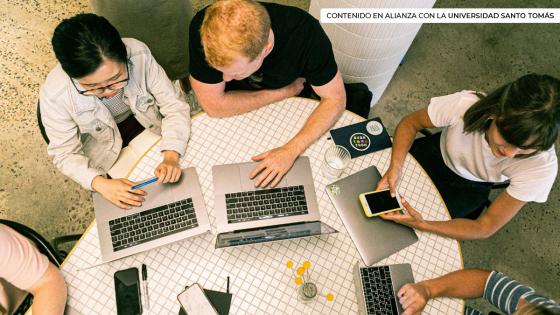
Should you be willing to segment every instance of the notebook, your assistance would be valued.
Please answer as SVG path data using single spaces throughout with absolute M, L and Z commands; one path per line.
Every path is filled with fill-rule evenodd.
M 139 160 L 159 141 L 161 137 L 153 133 L 148 130 L 144 130 L 130 142 L 128 146 L 122 149 L 117 160 L 108 172 L 109 175 L 113 178 L 126 178 Z
M 330 132 L 332 138 L 335 144 L 343 146 L 349 151 L 352 159 L 363 155 L 391 147 L 392 143 L 387 131 L 379 117 L 376 117 L 368 120 L 332 130 Z

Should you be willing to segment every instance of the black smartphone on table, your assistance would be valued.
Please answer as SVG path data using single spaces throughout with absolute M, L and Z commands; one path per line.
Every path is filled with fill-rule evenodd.
M 118 315 L 137 315 L 142 314 L 142 309 L 140 285 L 138 269 L 135 267 L 115 272 L 114 277 L 115 289 L 116 295 L 117 311 Z

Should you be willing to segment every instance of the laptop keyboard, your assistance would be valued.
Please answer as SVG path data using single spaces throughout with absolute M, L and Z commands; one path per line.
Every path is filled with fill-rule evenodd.
M 252 191 L 226 194 L 226 203 L 228 223 L 233 223 L 290 216 L 296 215 L 307 214 L 308 210 L 305 196 L 304 185 L 293 186 Z
M 179 201 L 134 214 L 109 221 L 110 232 L 112 239 L 113 250 L 118 251 L 169 235 L 199 226 L 198 225 L 192 199 L 191 198 Z
M 365 306 L 367 314 L 383 315 L 398 314 L 398 312 L 390 274 L 389 267 L 387 266 L 381 266 L 379 267 L 374 267 L 360 268 L 363 290 L 365 297 Z

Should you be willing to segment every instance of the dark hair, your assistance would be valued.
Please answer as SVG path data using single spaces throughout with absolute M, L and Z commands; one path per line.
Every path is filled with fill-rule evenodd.
M 119 62 L 126 62 L 127 58 L 127 53 L 126 48 L 117 30 L 103 17 L 92 14 L 79 14 L 71 18 L 63 20 L 56 28 L 51 41 L 55 55 L 65 72 L 72 78 L 81 78 L 94 72 L 101 64 L 104 57 Z
M 501 136 L 510 144 L 523 149 L 535 149 L 539 151 L 548 150 L 557 139 L 560 122 L 560 102 L 559 104 L 560 80 L 548 75 L 528 74 L 499 88 L 487 96 L 482 98 L 468 109 L 464 116 L 464 132 L 468 133 L 475 132 L 486 132 L 493 119 Z

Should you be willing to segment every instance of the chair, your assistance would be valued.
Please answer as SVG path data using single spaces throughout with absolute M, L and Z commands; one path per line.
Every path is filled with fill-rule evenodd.
M 366 84 L 362 83 L 344 83 L 345 92 L 346 96 L 346 110 L 350 111 L 366 119 L 368 118 L 369 113 L 371 109 L 371 103 L 373 95 Z M 303 89 L 298 96 L 302 97 L 317 100 L 321 100 L 320 96 L 316 94 L 310 84 L 305 83 Z
M 47 257 L 52 264 L 59 268 L 67 254 L 58 248 L 59 245 L 64 243 L 77 241 L 82 236 L 78 234 L 59 237 L 54 239 L 53 242 L 54 246 L 50 244 L 47 240 L 34 230 L 22 224 L 10 220 L 0 219 L 0 224 L 6 225 L 33 242 L 39 251 Z M 28 294 L 25 299 L 20 305 L 14 314 L 14 315 L 25 314 L 32 304 L 33 298 L 32 294 Z
M 41 253 L 45 255 L 49 260 L 52 263 L 58 267 L 62 264 L 63 258 L 48 241 L 35 231 L 32 229 L 24 225 L 10 220 L 0 219 L 0 224 L 3 224 L 11 228 L 20 234 L 24 236 L 33 242 Z
M 38 126 L 41 134 L 47 145 L 48 143 L 49 145 L 50 141 L 46 133 L 44 126 L 42 122 L 40 108 L 40 102 L 38 101 L 37 103 L 36 110 Z

